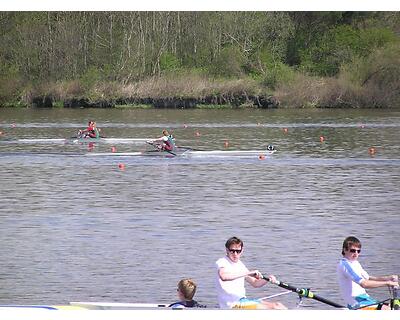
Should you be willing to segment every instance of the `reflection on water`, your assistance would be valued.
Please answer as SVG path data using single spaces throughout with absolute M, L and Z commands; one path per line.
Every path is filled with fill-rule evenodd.
M 229 236 L 237 235 L 245 241 L 244 261 L 249 268 L 254 268 L 297 286 L 311 288 L 321 295 L 340 303 L 335 274 L 335 269 L 344 237 L 354 233 L 363 243 L 362 264 L 373 276 L 398 272 L 399 217 L 400 156 L 397 129 L 400 125 L 400 113 L 368 111 L 275 111 L 133 110 L 5 110 L 0 125 L 5 137 L 30 138 L 69 137 L 90 118 L 95 119 L 108 137 L 157 137 L 163 127 L 172 127 L 178 143 L 207 150 L 224 149 L 224 142 L 229 140 L 229 149 L 260 149 L 272 142 L 279 151 L 262 161 L 257 157 L 235 158 L 157 159 L 138 157 L 85 157 L 79 155 L 90 152 L 88 144 L 12 144 L 0 142 L 0 179 L 2 186 L 0 193 L 0 241 L 2 245 L 0 256 L 0 304 L 65 303 L 72 301 L 169 302 L 176 300 L 176 282 L 183 277 L 193 277 L 199 284 L 197 299 L 211 306 L 216 305 L 214 285 L 214 263 L 224 252 L 224 243 Z M 269 285 L 261 289 L 248 288 L 249 296 L 260 297 L 283 291 Z M 144 150 L 145 146 L 135 143 L 116 145 L 118 152 Z M 110 152 L 110 144 L 94 144 L 94 152 Z M 296 297 L 289 295 L 280 299 L 291 307 L 295 307 Z M 327 308 L 318 302 L 304 301 L 304 306 L 312 308 Z M 386 298 L 387 292 L 383 289 L 376 289 L 376 298 Z M 378 150 L 373 157 L 367 152 L 372 145 Z M 118 163 L 125 163 L 125 170 L 119 170 Z

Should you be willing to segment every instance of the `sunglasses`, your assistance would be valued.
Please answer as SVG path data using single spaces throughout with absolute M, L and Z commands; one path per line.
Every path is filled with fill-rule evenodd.
M 228 249 L 230 253 L 235 253 L 240 254 L 242 251 L 242 249 Z
M 349 252 L 353 253 L 357 253 L 355 252 L 360 253 L 361 251 L 361 249 L 349 249 Z

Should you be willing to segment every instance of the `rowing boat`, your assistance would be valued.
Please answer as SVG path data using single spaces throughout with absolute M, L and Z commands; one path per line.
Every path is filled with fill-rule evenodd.
M 71 306 L 82 308 L 93 310 L 126 310 L 149 309 L 157 309 L 168 308 L 170 304 L 158 303 L 129 303 L 107 302 L 70 302 Z
M 0 142 L 4 143 L 17 144 L 68 144 L 89 143 L 94 143 L 123 144 L 127 144 L 142 143 L 148 140 L 148 138 L 79 138 L 73 137 L 71 138 L 40 138 L 18 139 L 4 139 L 0 140 Z
M 107 302 L 70 302 L 69 304 L 63 305 L 0 305 L 0 310 L 21 309 L 32 309 L 53 310 L 130 310 L 153 309 L 159 309 L 168 308 L 170 304 L 142 303 L 129 303 Z
M 25 309 L 62 310 L 133 310 L 171 310 L 170 304 L 166 303 L 134 303 L 112 302 L 90 302 L 78 301 L 76 302 L 71 302 L 65 305 L 0 305 L 0 310 L 15 309 Z M 279 283 L 278 286 L 279 286 L 299 294 L 299 297 L 304 297 L 319 301 L 341 310 L 350 310 L 345 307 L 335 303 L 320 296 L 316 295 L 310 291 L 307 291 L 307 295 L 302 291 L 307 289 L 296 289 L 293 287 L 284 283 Z M 217 310 L 222 311 L 224 310 L 217 307 L 207 306 L 207 308 L 184 308 L 187 310 Z M 360 310 L 377 310 L 376 306 L 375 308 L 363 308 Z M 392 310 L 396 310 L 394 307 Z M 278 295 L 274 295 L 273 297 Z
M 81 309 L 86 310 L 127 310 L 134 311 L 147 309 L 148 310 L 162 309 L 163 310 L 174 309 L 174 307 L 170 307 L 170 304 L 162 303 L 129 303 L 107 302 L 71 302 L 67 305 L 0 305 L 0 310 L 15 309 L 28 309 L 32 310 L 36 309 L 51 310 L 77 310 Z M 277 280 L 273 282 L 273 284 L 288 291 L 259 299 L 270 299 L 291 292 L 297 294 L 300 300 L 297 306 L 298 308 L 301 304 L 302 297 L 317 301 L 338 309 L 347 309 L 345 306 L 327 299 L 316 294 L 309 289 L 301 288 Z M 392 297 L 384 300 L 374 305 L 374 308 L 369 308 L 373 306 L 366 306 L 355 309 L 356 310 L 378 310 L 382 309 L 378 306 L 386 302 L 392 310 L 399 310 L 400 304 L 397 288 L 391 292 Z M 225 311 L 209 305 L 206 309 L 202 308 L 185 308 L 188 310 L 209 310 L 216 309 L 220 311 L 218 312 Z M 267 281 L 272 281 L 268 278 L 263 276 L 262 278 Z M 236 313 L 230 313 L 230 318 Z M 377 314 L 375 312 L 369 315 Z M 360 314 L 366 314 L 364 312 Z M 372 319 L 369 316 L 368 319 Z
M 274 154 L 277 150 L 195 150 L 188 148 L 177 148 L 172 151 L 166 151 L 152 150 L 140 152 L 112 152 L 96 153 L 90 152 L 85 154 L 86 156 L 93 157 L 105 156 L 116 157 L 125 157 L 142 156 L 161 157 L 165 157 L 169 158 L 174 157 L 195 158 L 204 157 L 253 157 L 268 156 Z

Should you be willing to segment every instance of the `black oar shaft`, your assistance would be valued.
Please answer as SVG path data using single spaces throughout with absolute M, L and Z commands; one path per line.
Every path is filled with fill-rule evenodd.
M 294 287 L 294 286 L 278 281 L 277 283 L 273 283 L 275 284 L 282 288 L 289 290 L 296 293 L 300 296 L 305 297 L 316 300 L 334 307 L 339 308 L 345 308 L 344 306 L 336 303 L 324 298 L 317 295 L 308 289 Z M 263 277 L 264 280 L 270 281 L 269 278 Z
M 400 310 L 400 293 L 399 288 L 394 288 L 393 291 L 393 299 L 391 301 L 391 309 L 394 310 Z

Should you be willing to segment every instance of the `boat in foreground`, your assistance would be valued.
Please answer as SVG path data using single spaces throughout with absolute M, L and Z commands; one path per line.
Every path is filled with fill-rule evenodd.
M 167 151 L 151 150 L 140 152 L 110 152 L 98 153 L 90 152 L 85 154 L 86 156 L 93 157 L 107 156 L 114 157 L 125 157 L 140 156 L 161 157 L 165 157 L 169 158 L 174 157 L 183 157 L 187 158 L 202 157 L 257 157 L 268 156 L 274 154 L 277 150 L 196 150 L 188 148 L 177 148 L 172 151 Z

